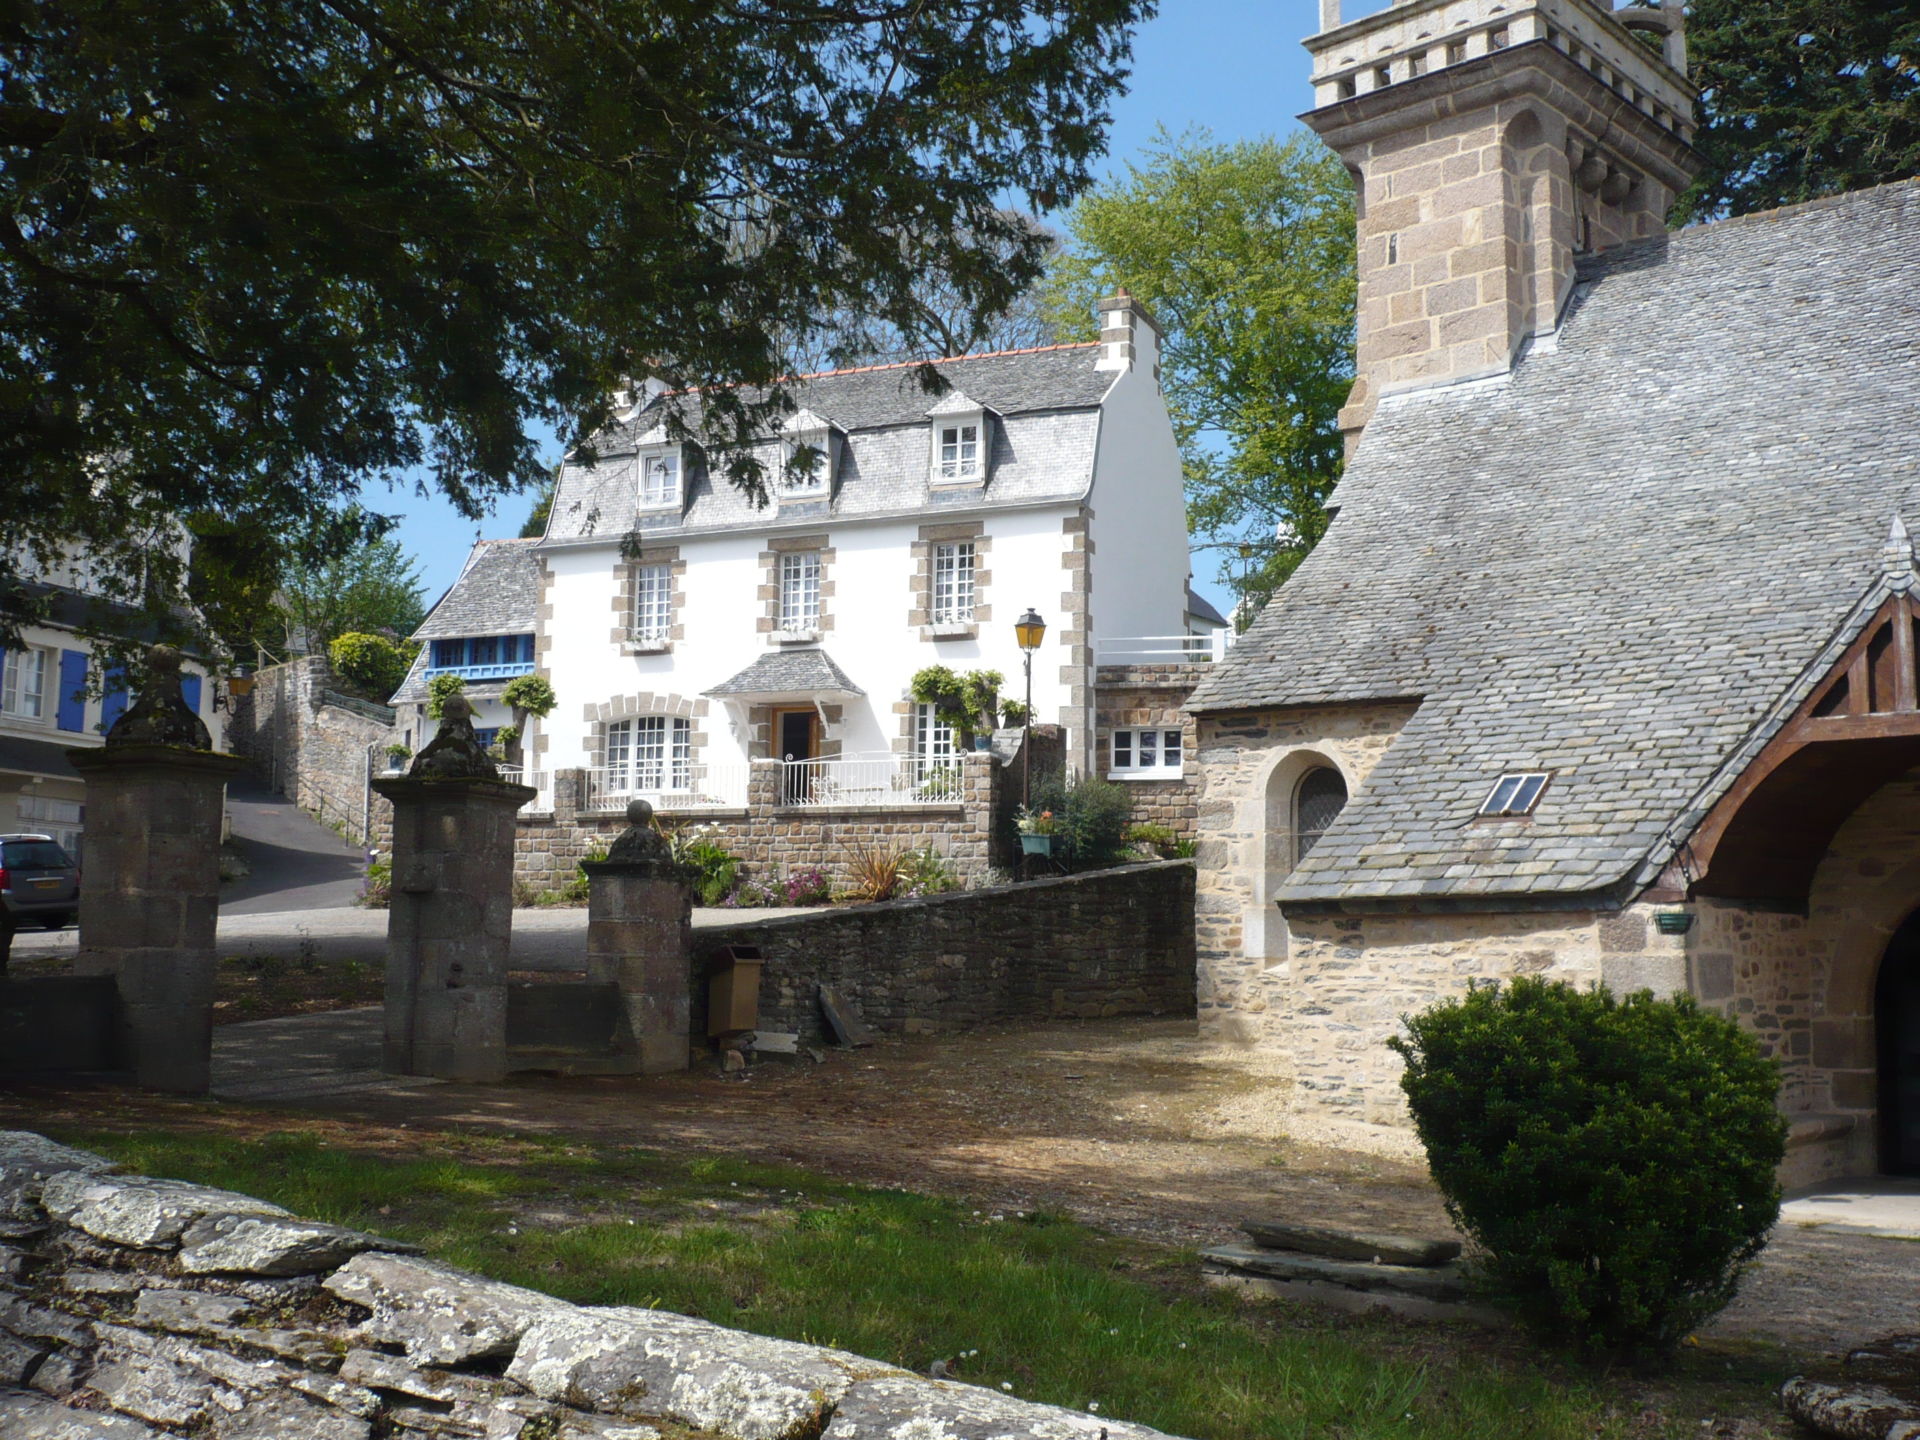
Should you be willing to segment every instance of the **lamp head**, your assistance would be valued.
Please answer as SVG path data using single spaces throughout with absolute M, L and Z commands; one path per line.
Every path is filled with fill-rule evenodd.
M 1017 641 L 1020 649 L 1030 653 L 1038 649 L 1044 637 L 1046 625 L 1043 619 L 1030 607 L 1015 623 Z

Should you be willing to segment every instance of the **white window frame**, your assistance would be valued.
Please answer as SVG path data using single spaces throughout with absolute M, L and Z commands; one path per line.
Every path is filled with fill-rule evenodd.
M 832 452 L 830 435 L 823 430 L 792 433 L 787 439 L 784 458 L 786 463 L 781 472 L 779 490 L 782 497 L 788 499 L 805 499 L 823 497 L 830 491 L 832 476 Z M 792 467 L 799 452 L 810 447 L 814 453 L 811 467 L 797 471 Z
M 930 477 L 934 485 L 977 485 L 984 479 L 989 445 L 989 428 L 985 411 L 973 411 L 933 417 L 931 431 Z M 972 441 L 965 439 L 968 431 L 972 431 Z
M 815 550 L 796 550 L 780 552 L 777 570 L 778 605 L 777 630 L 785 635 L 818 632 L 821 618 L 821 591 L 822 567 L 820 551 Z
M 673 577 L 671 563 L 660 562 L 636 565 L 633 570 L 633 606 L 631 638 L 641 644 L 658 644 L 670 641 L 673 622 Z
M 639 508 L 643 510 L 677 509 L 681 502 L 684 465 L 680 447 L 665 447 L 641 452 L 638 457 L 636 472 L 636 490 Z M 670 483 L 654 484 L 654 475 L 670 472 Z
M 933 625 L 960 625 L 973 623 L 975 619 L 977 552 L 974 540 L 937 542 L 933 546 L 930 621 Z
M 691 723 L 687 718 L 651 715 L 607 723 L 604 731 L 607 793 L 680 793 L 691 787 Z
M 0 714 L 19 720 L 42 721 L 47 719 L 47 678 L 51 651 L 42 647 L 30 646 L 24 649 L 6 649 L 0 665 L 4 665 L 4 675 L 0 675 Z
M 1112 779 L 1161 779 L 1180 778 L 1184 774 L 1186 751 L 1182 729 L 1178 726 L 1120 727 L 1110 732 L 1108 776 Z
M 914 707 L 913 752 L 915 784 L 926 782 L 929 776 L 943 769 L 958 771 L 961 755 L 952 727 L 939 721 L 932 704 L 916 703 Z

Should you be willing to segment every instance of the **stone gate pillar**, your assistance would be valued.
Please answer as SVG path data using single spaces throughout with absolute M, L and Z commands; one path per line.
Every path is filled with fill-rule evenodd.
M 473 733 L 470 702 L 456 695 L 446 701 L 437 737 L 416 756 L 405 776 L 374 779 L 372 788 L 393 803 L 392 879 L 386 980 L 384 1068 L 391 1072 L 482 1083 L 502 1080 L 506 1074 L 507 985 L 517 811 L 536 796 L 535 788 L 505 782 Z
M 637 798 L 627 806 L 628 829 L 615 839 L 604 861 L 581 863 L 589 878 L 588 981 L 617 984 L 628 1022 L 636 1068 L 643 1074 L 688 1069 L 691 972 L 691 886 L 672 856 L 667 841 L 651 827 L 651 806 Z
M 139 1087 L 176 1093 L 203 1094 L 209 1089 L 220 846 L 226 781 L 245 767 L 242 758 L 214 752 L 208 728 L 182 699 L 179 650 L 158 645 L 149 652 L 147 677 L 138 699 L 115 723 L 101 747 L 69 750 L 67 756 L 86 783 L 87 828 L 76 973 L 113 975 L 119 996 L 119 1047 Z

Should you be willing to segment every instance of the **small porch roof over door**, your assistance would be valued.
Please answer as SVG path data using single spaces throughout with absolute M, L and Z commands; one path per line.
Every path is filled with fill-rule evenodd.
M 824 650 L 812 648 L 770 651 L 729 679 L 704 692 L 708 696 L 730 701 L 758 704 L 789 703 L 804 704 L 860 698 L 866 693 L 852 682 Z

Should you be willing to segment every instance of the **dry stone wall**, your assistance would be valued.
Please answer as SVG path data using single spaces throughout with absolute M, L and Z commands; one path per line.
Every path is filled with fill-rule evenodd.
M 0 1435 L 9 1440 L 465 1440 L 919 1440 L 923 1437 L 1035 1437 L 1039 1440 L 1152 1440 L 1160 1431 L 1025 1402 L 953 1381 L 933 1380 L 840 1350 L 762 1337 L 672 1313 L 626 1307 L 582 1307 L 424 1259 L 408 1245 L 298 1217 L 256 1198 L 178 1182 L 118 1174 L 109 1161 L 26 1132 L 0 1132 Z
M 391 834 L 391 806 L 369 789 L 369 778 L 385 769 L 385 749 L 394 737 L 392 710 L 339 693 L 324 658 L 310 656 L 257 672 L 251 693 L 236 702 L 228 742 L 233 752 L 247 759 L 254 776 L 355 842 L 386 850 L 385 838 Z
M 697 931 L 696 978 L 709 973 L 722 946 L 754 946 L 764 954 L 758 1017 L 762 1030 L 797 1033 L 809 1041 L 828 1041 L 817 996 L 820 984 L 832 986 L 868 1026 L 893 1034 L 947 1033 L 1019 1016 L 1088 1018 L 1126 1014 L 1192 1014 L 1194 1001 L 1193 868 L 1188 860 L 1130 866 L 978 892 L 963 892 Z M 705 985 L 697 983 L 693 1018 L 696 1037 L 705 1037 Z

